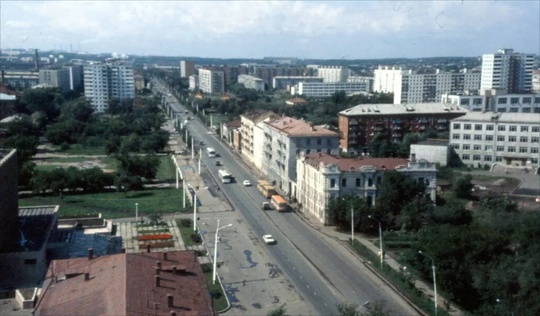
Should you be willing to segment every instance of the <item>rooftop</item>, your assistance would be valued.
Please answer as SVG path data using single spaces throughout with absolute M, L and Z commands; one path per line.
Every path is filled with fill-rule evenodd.
M 449 144 L 449 140 L 445 139 L 428 139 L 417 143 L 416 145 L 435 146 L 448 146 Z
M 523 123 L 540 124 L 540 113 L 512 113 L 504 112 L 506 113 L 483 112 L 470 112 L 465 115 L 455 119 L 452 121 L 465 122 L 463 121 L 478 122 L 494 122 L 496 121 L 500 123 Z
M 433 114 L 456 113 L 464 114 L 469 112 L 468 110 L 455 105 L 444 103 L 411 103 L 407 104 L 361 104 L 340 112 L 339 115 L 346 116 L 364 116 L 371 115 L 376 116 L 394 114 L 392 115 L 401 114 L 419 115 L 426 114 Z
M 265 110 L 261 109 L 255 109 L 242 114 L 241 116 L 246 118 L 256 123 L 257 123 L 261 120 L 274 114 L 272 111 Z
M 372 167 L 378 170 L 394 170 L 401 166 L 407 166 L 409 160 L 402 158 L 373 158 L 369 157 L 349 158 L 343 158 L 339 156 L 322 153 L 315 153 L 311 154 L 305 155 L 305 163 L 306 163 L 318 169 L 322 162 L 326 165 L 331 164 L 337 165 L 342 172 L 347 172 L 356 169 L 360 169 L 363 167 Z
M 234 121 L 230 121 L 226 123 L 225 122 L 225 126 L 227 126 L 229 128 L 236 128 L 241 127 L 241 120 L 232 120 Z
M 272 128 L 282 132 L 290 136 L 332 136 L 336 137 L 340 135 L 335 132 L 329 130 L 320 126 L 314 126 L 311 122 L 307 122 L 303 120 L 294 119 L 289 117 L 284 116 L 269 122 L 265 123 Z

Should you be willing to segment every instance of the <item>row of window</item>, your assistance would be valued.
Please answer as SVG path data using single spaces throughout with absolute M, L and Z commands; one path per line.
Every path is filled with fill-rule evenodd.
M 497 135 L 496 137 L 496 141 L 501 142 L 506 142 L 504 141 L 513 142 L 517 142 L 518 140 L 517 136 L 513 136 Z M 473 140 L 478 141 L 483 141 L 481 140 L 489 141 L 493 141 L 495 135 L 485 135 L 473 134 Z M 519 136 L 519 143 L 528 143 L 529 141 L 529 136 Z M 534 137 L 530 137 L 530 143 L 536 143 L 540 142 L 540 137 L 536 136 L 532 136 Z M 453 140 L 457 140 L 461 139 L 461 134 L 453 134 L 452 137 Z M 472 134 L 463 134 L 463 140 L 471 140 L 471 135 Z
M 337 188 L 336 183 L 337 185 L 337 183 L 336 179 L 330 179 L 330 187 L 333 188 Z M 356 178 L 355 181 L 355 187 L 361 187 L 361 178 Z M 341 187 L 347 187 L 347 180 L 348 179 L 345 178 L 341 179 Z M 372 178 L 367 178 L 368 182 L 367 186 L 370 187 L 372 187 L 374 183 Z M 382 177 L 380 176 L 378 176 L 376 180 L 378 186 L 379 185 L 382 183 Z
M 492 152 L 493 150 L 493 145 L 473 145 L 472 150 L 477 151 L 481 151 Z M 529 153 L 529 147 L 525 147 L 507 146 L 507 152 L 518 152 L 515 150 L 519 150 L 519 153 Z M 505 150 L 505 146 L 500 145 L 496 145 L 498 146 L 495 146 L 497 152 L 504 152 Z M 471 145 L 467 144 L 463 144 L 461 147 L 462 150 L 471 150 L 471 146 Z M 530 149 L 530 153 L 539 153 L 539 148 L 537 147 L 531 147 Z M 460 144 L 452 144 L 452 147 L 457 150 L 461 149 L 460 148 Z
M 508 108 L 497 108 L 497 112 L 503 113 L 507 112 L 514 113 L 520 113 L 519 108 L 510 108 L 508 112 L 507 109 Z M 530 107 L 525 107 L 521 109 L 521 113 L 529 113 L 533 112 L 536 113 L 540 113 L 540 108 L 537 107 L 533 109 L 535 110 L 533 111 L 532 112 Z
M 509 125 L 508 127 L 508 131 L 513 132 L 518 132 L 518 125 Z M 484 125 L 482 124 L 474 124 L 474 131 L 483 131 Z M 463 123 L 463 130 L 470 130 L 473 128 L 473 124 L 467 123 Z M 534 134 L 540 132 L 540 126 L 532 126 L 530 129 Z M 524 125 L 519 127 L 520 132 L 529 132 L 529 126 Z M 493 131 L 495 125 L 491 124 L 487 124 L 489 125 L 485 125 L 485 130 L 488 131 Z M 453 123 L 453 130 L 460 130 L 462 125 L 461 123 Z M 497 131 L 506 131 L 507 125 L 497 125 Z
M 483 157 L 483 161 L 490 162 L 494 161 L 493 160 L 493 156 L 491 155 L 484 155 Z M 461 159 L 465 161 L 470 161 L 471 159 L 471 155 L 467 154 L 462 154 Z M 472 155 L 472 161 L 482 161 L 482 155 Z M 538 158 L 531 158 L 531 163 L 534 164 L 538 164 Z M 500 162 L 503 160 L 501 156 L 495 156 L 495 160 L 496 162 Z

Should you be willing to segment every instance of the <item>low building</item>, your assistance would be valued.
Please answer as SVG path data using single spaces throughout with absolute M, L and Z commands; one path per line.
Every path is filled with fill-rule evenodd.
M 94 258 L 90 250 L 88 256 L 84 258 L 57 260 L 52 261 L 37 301 L 34 316 L 55 315 L 187 315 L 217 315 L 196 254 L 192 251 L 177 251 L 158 253 L 124 253 Z
M 287 89 L 287 91 L 290 91 L 291 87 L 293 87 L 299 83 L 300 82 L 317 82 L 321 83 L 323 82 L 323 78 L 321 77 L 309 76 L 277 76 L 273 78 L 273 83 L 272 87 L 275 89 Z
M 425 160 L 436 164 L 440 166 L 447 166 L 450 159 L 451 150 L 449 144 L 449 140 L 443 139 L 427 139 L 427 140 L 420 142 L 416 144 L 411 144 L 410 149 L 410 153 L 415 156 L 417 160 Z
M 259 91 L 264 91 L 265 89 L 265 85 L 264 81 L 260 78 L 259 78 L 252 76 L 243 74 L 238 76 L 238 82 L 239 84 L 243 84 L 245 88 L 249 89 L 253 89 Z
M 344 152 L 353 153 L 367 153 L 373 138 L 378 135 L 383 136 L 388 142 L 398 142 L 402 140 L 404 135 L 408 133 L 422 134 L 432 130 L 438 132 L 448 132 L 450 120 L 465 115 L 468 111 L 458 106 L 441 103 L 422 103 L 418 104 L 363 104 L 341 111 L 339 115 L 340 146 Z
M 234 131 L 239 130 L 242 124 L 241 120 L 236 120 L 228 122 L 222 124 L 222 130 L 221 137 L 225 143 L 234 148 L 237 148 L 239 144 L 234 144 Z
M 327 82 L 300 82 L 295 86 L 291 90 L 291 95 L 297 95 L 311 97 L 328 97 L 335 93 L 340 91 L 344 91 L 348 95 L 350 95 L 362 92 L 369 92 L 372 85 L 371 80 L 366 82 Z
M 288 105 L 293 106 L 303 105 L 308 103 L 307 101 L 301 98 L 294 98 L 290 99 L 285 101 L 287 102 L 284 102 Z
M 437 172 L 435 165 L 424 160 L 417 160 L 412 156 L 411 161 L 400 158 L 343 158 L 339 156 L 322 153 L 306 154 L 297 161 L 297 198 L 302 210 L 314 216 L 323 224 L 330 224 L 326 210 L 331 200 L 346 195 L 354 195 L 362 197 L 370 205 L 375 205 L 378 189 L 384 178 L 385 172 L 389 170 L 396 170 L 426 184 L 426 193 L 435 202 L 436 190 L 436 176 Z
M 21 90 L 33 87 L 39 84 L 39 72 L 35 71 L 30 71 L 8 70 L 1 70 L 1 82 L 11 86 L 14 88 Z
M 464 164 L 476 167 L 498 163 L 516 166 L 537 168 L 539 164 L 540 154 L 540 113 L 513 113 L 471 112 L 463 116 L 452 120 L 450 135 L 451 145 Z

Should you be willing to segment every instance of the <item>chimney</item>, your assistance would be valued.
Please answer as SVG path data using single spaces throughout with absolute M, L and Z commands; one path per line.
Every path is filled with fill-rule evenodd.
M 146 249 L 147 247 L 147 253 L 151 253 L 150 252 L 151 247 L 150 244 L 147 244 Z
M 161 261 L 156 261 L 156 264 L 157 268 L 161 270 L 162 264 L 161 266 Z
M 169 307 L 173 307 L 173 295 L 171 294 L 167 294 L 167 306 Z
M 89 272 L 85 272 L 84 275 L 84 279 L 85 281 L 89 281 L 90 279 L 90 277 Z
M 93 248 L 88 248 L 88 260 L 92 260 L 93 258 L 94 252 Z
M 35 49 L 35 69 L 38 73 L 39 71 L 39 62 L 38 51 L 39 50 Z
M 155 269 L 155 273 L 156 277 L 158 275 L 160 275 L 160 269 L 156 267 Z
M 175 266 L 173 266 L 172 269 L 174 275 L 178 274 L 177 273 L 177 267 Z
M 168 259 L 168 255 L 167 252 L 163 252 L 163 260 L 167 260 Z
M 170 311 L 170 316 L 176 316 L 176 312 L 174 311 Z
M 161 276 L 157 275 L 155 277 L 155 285 L 156 287 L 160 287 L 160 277 Z

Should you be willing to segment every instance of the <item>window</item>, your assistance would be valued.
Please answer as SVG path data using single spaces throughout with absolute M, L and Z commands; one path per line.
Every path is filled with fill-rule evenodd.
M 463 154 L 462 156 L 462 160 L 470 160 L 470 155 L 468 154 Z
M 532 132 L 535 133 L 536 133 L 540 132 L 540 127 L 538 126 L 533 126 L 532 128 Z
M 486 141 L 493 141 L 493 135 L 486 135 L 485 138 Z
M 511 104 L 519 104 L 519 98 L 513 97 L 511 99 Z
M 474 140 L 482 140 L 482 135 L 474 135 Z
M 459 123 L 454 123 L 453 125 L 453 129 L 459 130 L 461 128 L 461 124 Z
M 502 113 L 507 112 L 506 109 L 507 108 L 498 108 L 497 111 L 498 112 Z
M 516 147 L 514 146 L 508 146 L 508 152 L 516 152 Z
M 471 124 L 464 124 L 464 129 L 467 130 L 471 130 Z
M 460 105 L 469 105 L 469 99 L 461 99 L 460 101 Z
M 481 147 L 483 146 L 479 145 L 474 145 L 473 148 L 473 150 L 478 151 L 476 150 L 481 150 Z
M 499 125 L 498 127 L 498 131 L 506 131 L 506 126 L 504 125 Z
M 526 147 L 520 147 L 519 150 L 520 153 L 528 153 L 528 148 Z
M 531 137 L 531 143 L 539 143 L 540 141 L 540 137 Z
M 327 149 L 326 152 L 327 154 L 331 154 L 331 149 Z
M 492 145 L 485 145 L 485 151 L 492 151 L 493 149 Z
M 510 108 L 510 111 L 509 112 L 513 113 L 517 113 L 519 109 L 517 108 Z
M 500 156 L 496 156 L 496 160 L 497 162 L 501 162 L 502 161 L 502 157 Z
M 460 134 L 453 134 L 452 137 L 452 139 L 460 139 Z
M 504 146 L 497 146 L 496 149 L 497 152 L 501 152 L 504 151 Z
M 535 97 L 534 99 L 534 103 L 539 104 L 540 102 L 540 97 Z
M 494 125 L 486 125 L 486 130 L 489 131 L 493 131 L 494 129 Z
M 509 126 L 509 131 L 512 132 L 516 132 L 517 130 L 517 126 L 513 125 Z
M 484 161 L 492 161 L 492 156 L 490 155 L 485 155 L 484 157 Z
M 311 139 L 307 139 L 306 141 L 306 145 L 311 145 Z
M 531 113 L 531 108 L 527 107 L 523 107 L 525 108 L 522 108 L 522 113 Z
M 310 154 L 311 150 L 307 149 L 306 152 L 306 154 Z
M 332 140 L 333 139 L 329 138 L 327 140 L 327 145 L 330 146 L 332 145 Z
M 475 124 L 475 130 L 477 131 L 481 131 L 482 129 L 482 124 Z
M 523 132 L 528 132 L 529 128 L 528 126 L 521 126 L 520 131 Z
M 330 186 L 331 188 L 335 188 L 336 186 L 336 181 L 335 179 L 331 179 L 330 182 Z
M 532 99 L 530 98 L 532 97 L 523 97 L 522 102 L 524 104 L 531 104 Z
M 520 142 L 524 143 L 528 142 L 528 137 L 524 136 L 521 136 L 520 138 Z
M 481 159 L 481 155 L 473 155 L 473 160 L 476 161 L 480 161 Z
M 457 150 L 461 149 L 460 148 L 460 144 L 452 144 L 452 147 Z
M 317 145 L 321 145 L 322 143 L 322 139 L 318 138 L 320 139 L 317 139 Z
M 516 142 L 516 136 L 509 136 L 508 141 L 511 142 Z
M 464 140 L 469 140 L 472 138 L 470 136 L 472 135 L 468 134 L 464 134 L 463 137 Z
M 536 107 L 535 109 L 534 107 L 534 113 L 540 113 L 540 107 Z
M 356 187 L 360 187 L 361 185 L 361 179 L 360 178 L 356 178 L 356 184 L 355 182 Z
M 470 150 L 470 145 L 468 144 L 464 144 L 463 146 L 463 150 Z
M 506 141 L 505 140 L 505 136 L 501 135 L 498 135 L 497 137 L 497 141 L 502 142 Z
M 373 180 L 374 179 L 370 178 L 368 180 L 368 185 L 369 187 L 373 186 Z
M 474 98 L 473 101 L 473 105 L 481 105 L 482 103 L 482 98 Z
M 498 104 L 507 104 L 507 98 L 499 98 L 498 100 Z
M 531 147 L 531 153 L 538 153 L 539 152 L 539 148 L 537 147 Z

